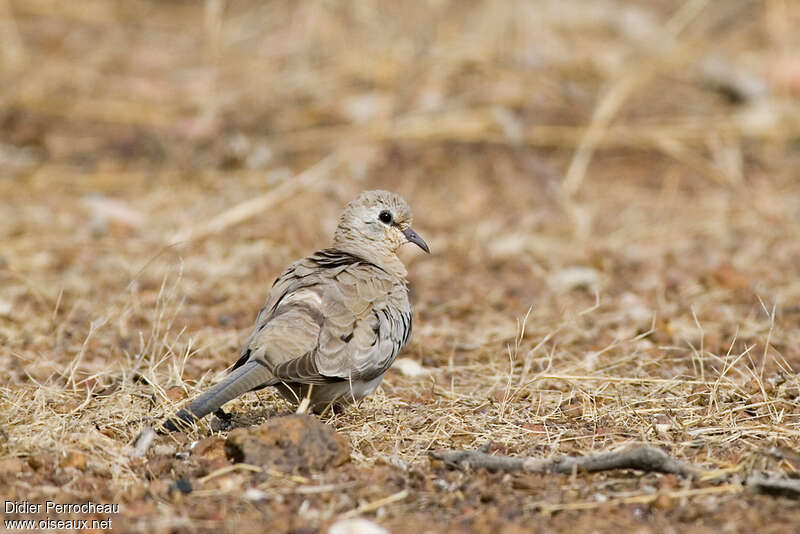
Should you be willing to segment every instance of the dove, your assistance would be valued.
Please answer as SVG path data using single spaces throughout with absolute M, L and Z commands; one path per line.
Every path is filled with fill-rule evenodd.
M 306 399 L 309 408 L 318 414 L 331 405 L 345 405 L 362 399 L 374 391 L 411 335 L 413 315 L 408 296 L 407 271 L 396 252 L 406 243 L 413 243 L 429 254 L 429 245 L 411 228 L 412 212 L 402 196 L 387 191 L 365 191 L 346 205 L 339 217 L 332 245 L 290 265 L 275 281 L 235 364 L 225 378 L 193 400 L 163 425 L 169 431 L 177 430 L 181 422 L 191 423 L 213 412 L 224 415 L 220 410 L 225 403 L 247 392 L 274 386 L 282 397 L 297 405 Z

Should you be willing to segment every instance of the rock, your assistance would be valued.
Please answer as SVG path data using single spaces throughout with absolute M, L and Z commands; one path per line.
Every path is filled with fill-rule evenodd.
M 234 462 L 270 467 L 287 473 L 300 471 L 323 470 L 329 467 L 340 465 L 349 459 L 349 444 L 345 438 L 314 417 L 307 415 L 291 415 L 276 418 L 256 427 L 234 429 L 228 436 L 225 443 L 225 451 L 229 459 Z
M 582 266 L 573 266 L 559 270 L 549 277 L 549 285 L 554 291 L 561 292 L 575 290 L 583 290 L 593 288 L 597 286 L 599 279 L 599 275 L 598 271 L 590 267 Z
M 716 55 L 709 55 L 701 62 L 699 70 L 700 78 L 704 84 L 728 97 L 733 102 L 744 103 L 763 100 L 769 96 L 769 88 L 765 78 L 755 73 L 749 72 L 740 66 L 734 64 L 726 58 Z
M 172 444 L 160 444 L 153 447 L 152 451 L 154 456 L 160 456 L 173 457 L 177 452 L 176 447 Z
M 61 459 L 59 463 L 61 467 L 73 467 L 77 469 L 81 470 L 85 469 L 87 464 L 85 455 L 79 452 L 74 451 L 67 453 L 65 457 Z
M 620 298 L 620 303 L 619 307 L 623 310 L 623 313 L 626 319 L 638 327 L 642 327 L 651 323 L 654 315 L 654 312 L 648 308 L 644 302 L 639 296 L 629 292 L 625 292 Z
M 430 374 L 430 370 L 426 369 L 415 360 L 408 358 L 399 358 L 392 364 L 392 369 L 398 371 L 405 376 L 414 377 L 426 375 Z
M 141 464 L 145 477 L 150 480 L 157 479 L 169 473 L 172 469 L 174 460 L 171 456 L 154 456 Z
M 208 460 L 226 459 L 225 439 L 220 436 L 212 436 L 196 442 L 191 451 L 192 456 L 198 457 Z
M 131 207 L 122 200 L 107 197 L 101 194 L 96 193 L 88 195 L 84 198 L 84 202 L 88 209 L 90 216 L 90 225 L 93 235 L 98 237 L 106 234 L 110 223 L 118 225 L 125 230 L 138 229 L 145 223 L 146 219 L 144 215 Z
M 735 290 L 748 289 L 751 285 L 751 281 L 747 275 L 728 264 L 722 264 L 712 271 L 711 274 L 712 279 L 719 285 L 727 289 Z
M 171 487 L 171 489 L 179 492 L 185 495 L 191 493 L 193 490 L 192 486 L 189 480 L 182 478 L 175 480 Z
M 13 144 L 0 143 L 0 176 L 14 178 L 22 176 L 38 165 L 44 159 L 44 155 L 43 151 L 35 147 L 25 146 L 16 146 Z
M 31 469 L 36 471 L 43 470 L 46 472 L 50 472 L 55 469 L 56 464 L 57 464 L 55 456 L 51 454 L 46 454 L 40 453 L 28 457 L 27 462 Z
M 767 74 L 769 82 L 785 92 L 800 94 L 800 54 L 795 53 L 785 54 L 775 54 L 770 60 L 767 65 Z
M 191 450 L 192 457 L 198 458 L 206 471 L 210 472 L 224 467 L 229 465 L 225 448 L 225 439 L 220 436 L 211 436 L 195 443 Z
M 393 106 L 393 99 L 391 95 L 385 93 L 375 92 L 368 92 L 354 95 L 343 99 L 341 103 L 341 113 L 353 123 L 364 123 L 380 119 L 387 119 L 392 116 Z
M 7 457 L 5 458 L 0 458 L 0 476 L 5 475 L 16 475 L 23 471 L 25 467 L 25 462 L 17 457 Z
M 269 496 L 267 493 L 257 488 L 250 487 L 246 490 L 243 495 L 245 500 L 259 502 L 268 500 Z
M 389 534 L 389 531 L 382 527 L 363 518 L 356 518 L 352 519 L 341 520 L 331 525 L 328 531 L 328 534 Z
M 583 416 L 583 404 L 580 399 L 573 397 L 561 403 L 560 408 L 564 415 L 571 419 L 579 418 Z
M 11 313 L 13 310 L 13 306 L 12 302 L 8 300 L 0 299 L 0 317 L 11 317 Z
M 177 403 L 185 399 L 187 395 L 185 391 L 181 387 L 177 386 L 169 387 L 165 392 L 166 397 L 171 401 Z

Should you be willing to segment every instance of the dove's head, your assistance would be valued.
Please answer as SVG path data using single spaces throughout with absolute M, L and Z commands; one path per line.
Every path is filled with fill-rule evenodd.
M 396 252 L 403 244 L 414 243 L 426 252 L 429 252 L 428 244 L 411 228 L 412 217 L 411 211 L 404 199 L 395 193 L 379 190 L 364 192 L 347 204 L 340 216 L 334 239 L 334 247 L 354 253 L 381 266 L 392 267 L 386 263 L 393 263 L 397 260 Z

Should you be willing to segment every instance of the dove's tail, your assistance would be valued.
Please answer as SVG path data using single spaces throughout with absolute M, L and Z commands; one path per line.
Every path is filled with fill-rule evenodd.
M 190 403 L 188 407 L 178 411 L 175 417 L 166 421 L 163 426 L 165 430 L 172 432 L 178 430 L 181 422 L 191 423 L 215 411 L 229 401 L 251 390 L 267 385 L 271 385 L 278 382 L 264 363 L 257 360 L 251 360 L 240 367 L 236 368 L 223 380 L 212 387 Z

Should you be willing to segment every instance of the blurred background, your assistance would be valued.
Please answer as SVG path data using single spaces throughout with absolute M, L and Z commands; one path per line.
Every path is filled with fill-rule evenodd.
M 395 172 L 404 172 L 403 156 L 418 160 L 419 180 L 453 180 L 463 166 L 483 165 L 484 179 L 547 182 L 555 193 L 578 194 L 594 155 L 647 158 L 648 169 L 632 169 L 629 174 L 647 174 L 654 184 L 663 181 L 665 167 L 677 161 L 693 170 L 695 179 L 730 187 L 776 166 L 775 158 L 796 139 L 800 67 L 797 5 L 789 0 L 733 1 L 564 1 L 452 2 L 441 0 L 388 4 L 384 2 L 112 1 L 106 0 L 67 2 L 3 0 L 0 4 L 2 178 L 55 189 L 70 186 L 76 192 L 111 192 L 178 179 L 258 180 L 263 189 L 338 151 L 355 179 L 372 176 L 393 157 Z M 437 157 L 442 167 L 427 168 Z

